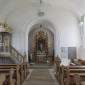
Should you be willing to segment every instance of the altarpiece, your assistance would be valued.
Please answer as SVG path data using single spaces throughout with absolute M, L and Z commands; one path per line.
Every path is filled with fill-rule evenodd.
M 40 62 L 41 61 L 46 61 L 47 59 L 48 54 L 49 52 L 50 44 L 48 38 L 48 34 L 43 31 L 42 29 L 42 25 L 40 25 L 40 31 L 39 31 L 35 34 L 33 44 L 34 54 L 36 58 L 36 60 Z

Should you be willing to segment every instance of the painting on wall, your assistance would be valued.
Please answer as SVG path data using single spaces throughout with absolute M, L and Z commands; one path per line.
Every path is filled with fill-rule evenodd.
M 61 57 L 64 58 L 68 58 L 68 47 L 61 47 Z
M 64 58 L 72 59 L 76 59 L 76 47 L 61 47 L 61 57 Z
M 68 47 L 68 59 L 76 59 L 77 57 L 76 51 L 76 47 Z

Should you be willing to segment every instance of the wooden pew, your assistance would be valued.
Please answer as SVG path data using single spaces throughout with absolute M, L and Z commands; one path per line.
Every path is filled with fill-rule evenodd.
M 68 81 L 69 77 L 68 76 L 70 76 L 69 71 L 67 72 L 66 73 L 67 69 L 68 68 L 69 68 L 71 73 L 71 77 L 73 75 L 74 77 L 74 73 L 80 72 L 82 76 L 82 72 L 85 72 L 85 66 L 71 66 L 65 67 L 67 66 L 61 66 L 61 71 L 60 75 L 61 79 L 60 78 L 61 82 L 61 85 L 65 85 Z M 68 77 L 68 79 L 66 78 Z
M 85 80 L 85 69 L 71 69 L 67 68 L 66 72 L 67 78 L 66 85 L 76 84 L 76 83 L 74 75 L 75 73 L 79 73 L 80 77 L 81 75 L 82 80 Z
M 13 76 L 16 80 L 16 84 L 19 85 L 20 85 L 20 74 L 19 69 L 19 65 L 15 66 L 0 66 L 0 69 L 8 69 L 13 68 L 14 70 L 14 75 Z
M 6 78 L 6 75 L 4 74 L 0 74 L 0 85 L 2 85 L 4 82 Z
M 76 83 L 76 85 L 85 85 L 85 81 L 82 81 L 79 74 L 77 73 L 75 73 L 74 76 Z
M 56 64 L 56 77 L 59 83 L 60 81 L 60 75 L 61 71 L 60 73 L 61 69 L 60 64 Z
M 28 62 L 24 63 L 23 64 L 23 68 L 24 74 L 24 78 L 26 78 L 29 72 L 28 69 Z
M 61 71 L 60 73 L 61 69 L 61 65 L 60 67 L 61 61 L 61 59 L 57 56 L 55 60 L 56 62 L 56 77 L 59 83 L 60 81 L 61 77 L 60 79 L 60 75 Z
M 60 77 L 60 82 L 61 80 L 60 84 L 62 85 L 65 85 L 66 81 L 66 71 L 64 71 L 64 66 L 62 64 L 60 71 L 61 71 L 60 74 L 61 72 Z
M 17 85 L 19 85 L 23 82 L 24 78 L 23 75 L 24 77 L 23 72 L 23 65 L 15 64 L 8 64 L 4 65 L 6 64 L 2 65 L 0 63 L 0 68 L 3 69 L 1 68 L 6 69 L 14 68 L 15 70 L 15 75 L 13 76 L 17 79 L 16 83 L 17 81 Z
M 28 63 L 23 63 L 21 64 L 0 64 L 0 68 L 12 68 L 16 69 L 17 65 L 18 66 L 17 71 L 17 78 L 18 80 L 17 81 L 21 80 L 19 81 L 22 83 L 28 74 Z M 19 85 L 19 83 L 16 84 Z M 19 77 L 20 75 L 20 79 Z
M 1 81 L 2 85 L 4 84 L 9 85 L 15 85 L 15 79 L 13 77 L 14 73 L 14 69 L 12 68 L 10 69 L 0 69 L 0 75 L 5 75 L 5 79 L 3 79 L 2 83 Z

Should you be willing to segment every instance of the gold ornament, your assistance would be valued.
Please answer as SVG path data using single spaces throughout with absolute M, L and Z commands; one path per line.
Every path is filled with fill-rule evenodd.
M 57 63 L 61 63 L 61 60 L 59 56 L 58 58 L 58 54 L 56 58 L 55 59 L 56 64 Z
M 13 33 L 13 31 L 11 27 L 10 28 L 6 22 L 5 23 L 1 23 L 0 26 L 0 27 L 4 29 L 4 33 L 5 32 Z M 2 31 L 3 31 L 3 30 L 2 29 Z
M 40 31 L 37 32 L 34 37 L 33 45 L 34 53 L 36 52 L 36 53 L 40 51 L 38 50 L 43 51 L 44 51 L 48 54 L 49 52 L 50 47 L 50 43 L 48 39 L 48 34 L 46 33 L 42 30 L 42 26 L 40 26 Z M 44 46 L 45 46 L 45 49 L 43 50 L 43 46 Z M 44 45 L 43 44 L 43 40 L 44 41 Z

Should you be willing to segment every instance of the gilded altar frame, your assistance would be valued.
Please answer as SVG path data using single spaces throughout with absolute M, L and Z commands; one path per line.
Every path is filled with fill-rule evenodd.
M 46 55 L 49 53 L 50 44 L 48 39 L 48 35 L 49 34 L 45 33 L 41 28 L 40 31 L 39 31 L 35 34 L 33 44 L 34 54 L 41 55 L 41 54 Z

